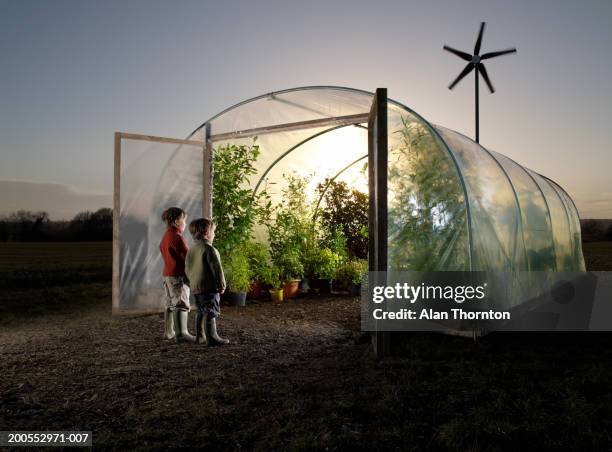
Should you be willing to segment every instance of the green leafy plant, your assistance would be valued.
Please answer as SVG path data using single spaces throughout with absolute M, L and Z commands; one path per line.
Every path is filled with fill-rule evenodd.
M 281 280 L 288 281 L 302 278 L 304 274 L 304 268 L 301 259 L 300 253 L 296 250 L 287 249 L 281 254 L 277 256 L 274 262 L 280 272 Z
M 310 255 L 310 265 L 312 265 L 312 272 L 314 277 L 321 279 L 333 279 L 336 273 L 336 269 L 340 261 L 340 256 L 327 248 L 322 248 L 313 251 Z
M 231 255 L 226 265 L 226 276 L 228 288 L 233 292 L 246 292 L 250 288 L 251 282 L 251 272 L 249 266 L 249 261 L 247 255 L 243 252 L 236 252 Z
M 368 195 L 348 186 L 347 182 L 327 180 L 317 186 L 317 191 L 323 202 L 317 213 L 317 218 L 322 227 L 323 243 L 331 249 L 340 254 L 345 253 L 353 257 L 366 258 L 368 251 Z M 344 243 L 337 243 L 339 236 Z
M 242 249 L 248 260 L 251 274 L 252 281 L 257 280 L 262 281 L 266 270 L 269 266 L 270 259 L 268 247 L 264 244 L 252 241 L 249 241 L 243 245 Z
M 272 209 L 274 220 L 267 223 L 271 259 L 279 269 L 283 279 L 300 279 L 304 274 L 304 267 L 302 263 L 308 249 L 312 247 L 315 240 L 315 232 L 312 226 L 312 207 L 307 198 L 305 190 L 309 179 L 293 175 L 284 175 L 288 185 L 282 192 L 281 202 Z
M 255 195 L 250 186 L 250 177 L 257 173 L 255 163 L 260 154 L 260 150 L 254 138 L 252 145 L 241 145 L 229 144 L 220 146 L 215 150 L 213 188 L 213 217 L 216 224 L 216 233 L 215 244 L 221 254 L 225 257 L 249 240 L 255 221 L 265 221 L 271 205 L 270 197 L 264 188 Z
M 389 151 L 388 178 L 389 199 L 388 204 L 388 230 L 389 268 L 396 270 L 464 270 L 469 268 L 466 251 L 467 245 L 467 229 L 466 204 L 461 182 L 451 157 L 434 135 L 419 121 L 413 117 L 402 117 L 402 124 L 393 134 Z
M 279 268 L 273 265 L 269 265 L 264 268 L 261 275 L 261 280 L 264 285 L 265 286 L 272 289 L 278 290 L 282 288 L 282 285 Z
M 333 231 L 328 231 L 324 232 L 322 237 L 319 241 L 319 248 L 327 248 L 329 249 L 339 256 L 340 260 L 343 262 L 348 259 L 350 251 L 348 248 L 347 239 L 346 235 L 342 231 L 342 230 L 339 226 Z
M 367 273 L 368 265 L 367 261 L 362 259 L 354 259 L 347 261 L 338 266 L 336 273 L 335 280 L 346 285 L 352 284 L 357 285 L 361 284 L 363 275 Z

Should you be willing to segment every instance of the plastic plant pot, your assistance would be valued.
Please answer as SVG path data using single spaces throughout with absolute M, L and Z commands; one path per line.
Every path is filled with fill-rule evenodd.
M 273 302 L 275 303 L 279 303 L 283 302 L 283 289 L 270 289 L 269 292 Z
M 225 295 L 224 301 L 225 301 L 231 306 L 238 306 L 242 307 L 246 306 L 246 292 L 227 292 Z
M 319 279 L 318 282 L 319 293 L 322 294 L 327 295 L 331 294 L 332 288 L 332 280 L 330 279 Z

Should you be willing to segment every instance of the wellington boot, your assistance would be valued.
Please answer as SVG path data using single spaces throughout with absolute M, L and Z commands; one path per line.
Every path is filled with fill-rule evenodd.
M 189 333 L 187 325 L 188 323 L 188 311 L 180 310 L 174 310 L 175 335 L 175 339 L 177 343 L 182 342 L 195 342 L 195 337 Z
M 196 317 L 196 337 L 195 342 L 198 344 L 206 344 L 207 340 L 205 324 L 205 317 L 202 313 L 198 313 Z
M 164 312 L 164 339 L 171 340 L 175 338 L 174 323 L 174 317 L 171 311 L 170 312 L 167 308 Z
M 229 344 L 230 341 L 228 339 L 224 339 L 219 336 L 217 332 L 216 325 L 216 318 L 207 316 L 206 323 L 206 333 L 208 341 L 208 346 L 215 346 Z

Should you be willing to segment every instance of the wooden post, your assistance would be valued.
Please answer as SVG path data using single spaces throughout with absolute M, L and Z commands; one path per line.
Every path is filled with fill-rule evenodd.
M 114 183 L 113 206 L 113 252 L 112 263 L 113 267 L 112 274 L 112 314 L 119 314 L 120 288 L 120 199 L 120 180 L 121 158 L 121 132 L 115 132 L 114 141 Z
M 373 101 L 368 122 L 368 154 L 369 188 L 369 271 L 374 272 L 387 272 L 387 201 L 388 141 L 387 108 L 387 88 L 378 88 Z M 372 335 L 372 342 L 375 354 L 379 359 L 390 354 L 390 332 L 376 330 Z M 381 281 L 383 285 L 387 281 Z

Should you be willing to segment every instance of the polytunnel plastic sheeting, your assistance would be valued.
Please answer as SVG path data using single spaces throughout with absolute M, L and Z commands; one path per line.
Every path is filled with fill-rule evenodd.
M 501 154 L 491 151 L 492 154 L 505 170 L 513 184 L 519 203 L 522 222 L 522 230 L 527 256 L 528 270 L 533 271 L 554 271 L 556 267 L 552 229 L 547 203 L 542 192 L 528 171 L 509 158 Z
M 162 296 L 163 290 L 161 274 L 163 266 L 159 249 L 159 244 L 167 226 L 161 221 L 161 214 L 167 208 L 173 206 L 181 207 L 187 214 L 188 218 L 201 217 L 203 202 L 203 150 L 201 146 L 158 143 L 123 139 L 121 149 L 121 156 L 119 229 L 120 237 L 119 294 L 118 307 L 119 311 L 146 311 L 159 310 L 163 305 Z
M 388 265 L 390 270 L 439 271 L 470 270 L 470 254 L 465 193 L 455 162 L 443 143 L 424 120 L 409 112 L 398 108 L 390 108 L 388 114 Z
M 235 105 L 209 120 L 212 135 L 217 134 L 312 120 L 317 119 L 338 117 L 366 113 L 370 110 L 373 94 L 358 90 L 338 87 L 307 87 L 275 92 Z
M 580 222 L 578 213 L 573 202 L 567 193 L 557 184 L 553 181 L 547 178 L 547 180 L 556 191 L 563 202 L 568 216 L 570 231 L 571 244 L 572 248 L 571 255 L 571 267 L 580 271 L 586 271 L 581 244 L 582 242 L 580 228 Z
M 499 270 L 522 271 L 527 270 L 526 248 L 523 238 L 520 209 L 514 188 L 502 167 L 490 153 L 476 143 L 461 134 L 439 126 L 435 126 L 457 160 L 462 178 L 465 182 L 469 204 L 472 250 L 472 270 Z
M 581 270 L 573 258 L 573 239 L 570 232 L 570 221 L 563 201 L 557 192 L 549 182 L 543 177 L 532 171 L 528 170 L 535 180 L 545 196 L 551 217 L 552 229 L 556 260 L 556 271 L 577 271 Z

